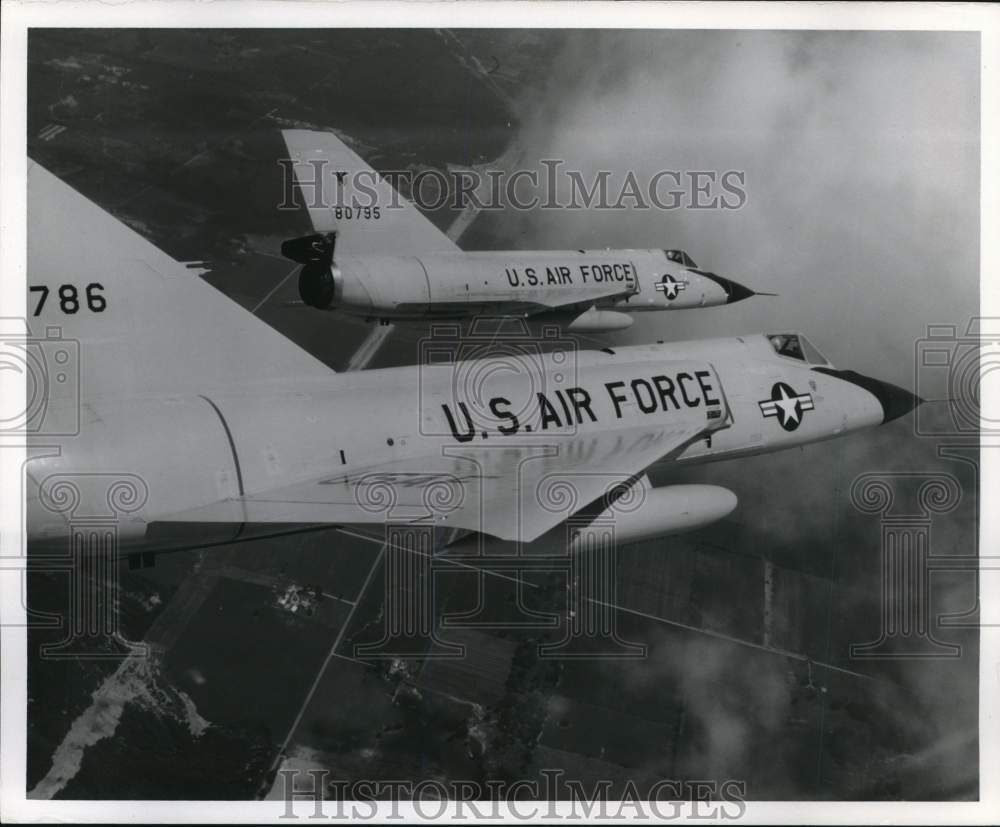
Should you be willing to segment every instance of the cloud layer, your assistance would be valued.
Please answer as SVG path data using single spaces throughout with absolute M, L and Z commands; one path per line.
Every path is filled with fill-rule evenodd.
M 625 336 L 630 343 L 795 327 L 805 331 L 835 363 L 911 385 L 913 344 L 931 322 L 963 325 L 978 309 L 979 225 L 979 37 L 962 33 L 638 32 L 567 32 L 546 84 L 521 104 L 526 114 L 521 142 L 524 159 L 557 158 L 586 173 L 634 171 L 642 181 L 662 170 L 740 170 L 746 173 L 747 204 L 740 210 L 531 211 L 503 219 L 504 241 L 519 248 L 682 247 L 701 265 L 759 289 L 781 293 L 778 299 L 760 298 L 727 308 L 642 317 Z

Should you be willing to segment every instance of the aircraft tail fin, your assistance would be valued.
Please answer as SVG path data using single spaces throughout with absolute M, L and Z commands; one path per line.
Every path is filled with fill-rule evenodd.
M 83 400 L 104 396 L 127 397 L 140 395 L 205 394 L 221 388 L 251 391 L 334 379 L 329 368 L 200 278 L 198 272 L 175 260 L 37 163 L 29 162 L 27 212 L 27 334 L 48 373 L 42 381 L 46 391 Z M 48 364 L 44 356 L 55 348 L 66 362 Z
M 333 133 L 307 130 L 282 130 L 298 190 L 295 197 L 308 209 L 315 232 L 319 235 L 337 231 L 337 253 L 345 255 L 384 254 L 407 254 L 435 251 L 453 251 L 459 248 L 411 203 L 395 190 L 391 182 L 378 173 Z

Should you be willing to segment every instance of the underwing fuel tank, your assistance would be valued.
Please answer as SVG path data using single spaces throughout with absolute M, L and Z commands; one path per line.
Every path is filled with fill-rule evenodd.
M 650 538 L 680 533 L 702 527 L 725 517 L 735 509 L 738 502 L 736 495 L 728 489 L 713 485 L 685 484 L 652 488 L 634 487 L 625 495 L 602 510 L 591 523 L 577 531 L 570 544 L 571 553 L 584 550 L 596 543 L 604 543 L 606 538 L 617 546 Z
M 601 310 L 591 307 L 571 322 L 567 327 L 567 331 L 583 333 L 616 331 L 625 329 L 631 326 L 634 320 L 633 316 L 621 312 L 609 310 Z

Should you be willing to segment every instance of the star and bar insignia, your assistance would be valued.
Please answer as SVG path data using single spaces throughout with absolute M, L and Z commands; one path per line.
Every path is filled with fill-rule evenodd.
M 678 280 L 669 274 L 664 275 L 659 283 L 655 285 L 655 289 L 659 292 L 663 292 L 668 300 L 672 300 L 678 297 L 679 292 L 687 288 L 687 282 Z
M 790 432 L 796 430 L 801 422 L 804 412 L 815 408 L 811 393 L 799 394 L 790 386 L 783 382 L 778 382 L 773 385 L 770 399 L 758 401 L 763 417 L 777 417 L 782 428 Z

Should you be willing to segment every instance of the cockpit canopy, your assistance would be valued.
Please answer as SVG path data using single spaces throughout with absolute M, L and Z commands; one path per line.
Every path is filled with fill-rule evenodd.
M 767 335 L 768 340 L 775 351 L 780 356 L 795 359 L 813 365 L 830 365 L 829 361 L 802 335 L 797 333 L 780 333 Z
M 666 256 L 669 261 L 676 263 L 688 268 L 696 268 L 697 264 L 690 257 L 687 253 L 682 250 L 673 249 L 673 250 L 664 250 Z

